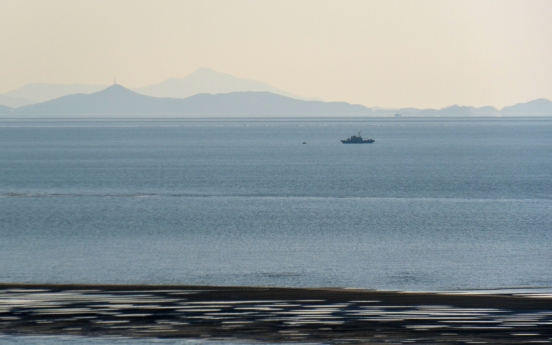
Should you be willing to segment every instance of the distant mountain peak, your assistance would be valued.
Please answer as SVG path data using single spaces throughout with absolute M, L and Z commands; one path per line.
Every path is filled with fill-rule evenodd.
M 138 93 L 155 97 L 186 98 L 198 94 L 205 93 L 212 94 L 238 92 L 269 92 L 297 99 L 303 99 L 286 91 L 281 90 L 263 82 L 233 76 L 229 74 L 220 72 L 208 67 L 203 67 L 196 70 L 184 78 L 171 78 L 159 83 L 140 88 L 134 89 Z
M 120 84 L 113 84 L 100 91 L 98 92 L 115 92 L 126 91 L 134 93 L 137 93 L 125 87 Z
M 95 93 L 91 94 L 92 95 L 102 96 L 103 95 L 124 96 L 132 96 L 134 97 L 139 96 L 143 97 L 145 96 L 143 95 L 136 92 L 119 84 L 112 84 L 104 89 Z M 146 96 L 145 97 L 150 98 L 150 96 Z
M 207 67 L 201 67 L 183 78 L 172 78 L 175 79 L 181 79 L 179 80 L 190 78 L 219 78 L 221 77 L 234 79 L 239 80 L 245 80 L 257 83 L 265 84 L 266 83 L 245 78 L 236 77 L 230 74 L 217 71 L 211 68 Z

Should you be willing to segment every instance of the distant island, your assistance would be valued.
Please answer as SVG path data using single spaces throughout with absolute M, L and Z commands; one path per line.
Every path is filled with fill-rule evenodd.
M 119 85 L 113 85 L 97 93 L 68 95 L 53 100 L 12 109 L 11 115 L 58 116 L 172 116 L 243 117 L 271 117 L 282 116 L 286 117 L 301 116 L 372 116 L 374 111 L 361 105 L 354 105 L 343 102 L 328 102 L 300 100 L 267 92 L 238 92 L 214 94 L 199 94 L 182 99 L 178 98 L 160 98 L 142 95 Z
M 268 92 L 298 99 L 306 99 L 259 81 L 240 78 L 208 68 L 201 68 L 183 78 L 170 78 L 162 82 L 138 88 L 130 89 L 143 95 L 164 98 L 186 98 L 197 94 L 206 93 L 212 94 L 250 91 L 257 92 Z M 106 89 L 110 85 L 62 84 L 32 83 L 0 95 L 0 104 L 14 108 L 26 105 L 48 101 L 64 96 L 74 94 L 90 94 Z
M 341 116 L 358 117 L 397 117 L 401 116 L 434 117 L 500 116 L 552 116 L 552 101 L 541 99 L 516 105 L 499 110 L 489 107 L 480 108 L 453 106 L 437 110 L 408 108 L 402 109 L 372 109 L 361 105 L 342 102 L 329 102 L 301 100 L 266 92 L 237 92 L 213 94 L 199 94 L 184 98 L 161 98 L 143 95 L 119 85 L 112 85 L 101 91 L 89 94 L 76 94 L 63 96 L 49 101 L 23 106 L 14 109 L 0 105 L 0 114 L 4 116 L 42 116 L 46 117 L 67 116 L 136 116 L 159 117 L 175 116 L 192 117 L 337 117 Z
M 545 99 L 538 99 L 498 109 L 488 106 L 478 108 L 474 107 L 455 105 L 439 109 L 395 108 L 388 109 L 341 102 L 327 102 L 302 98 L 259 81 L 239 78 L 207 68 L 202 68 L 183 78 L 172 78 L 160 83 L 132 90 L 116 84 L 111 86 L 74 84 L 66 85 L 41 83 L 29 84 L 0 96 L 0 116 L 141 116 L 154 117 L 158 116 L 209 117 L 335 117 L 343 116 L 358 117 L 448 117 L 515 116 L 552 116 L 552 101 Z

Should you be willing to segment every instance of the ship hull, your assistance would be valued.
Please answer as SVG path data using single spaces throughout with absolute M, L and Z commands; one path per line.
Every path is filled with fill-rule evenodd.
M 371 144 L 375 142 L 376 141 L 372 141 L 356 142 L 350 142 L 343 140 L 340 141 L 344 144 Z
M 376 141 L 373 139 L 363 139 L 361 135 L 361 132 L 358 132 L 358 135 L 354 135 L 349 138 L 344 140 L 339 140 L 344 144 L 370 144 Z

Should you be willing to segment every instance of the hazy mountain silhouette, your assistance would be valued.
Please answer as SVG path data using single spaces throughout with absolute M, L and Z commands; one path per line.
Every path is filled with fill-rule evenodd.
M 259 92 L 264 91 L 293 98 L 304 99 L 298 96 L 271 86 L 263 82 L 240 78 L 235 77 L 231 75 L 215 71 L 209 68 L 201 68 L 184 78 L 172 78 L 162 82 L 139 88 L 133 90 L 144 95 L 156 97 L 186 98 L 193 95 L 203 93 L 212 93 L 210 94 L 237 92 L 254 91 Z M 43 102 L 72 94 L 90 94 L 105 89 L 108 85 L 62 84 L 34 83 L 36 84 L 28 84 L 20 88 L 5 93 L 4 96 L 13 98 L 24 99 L 20 101 L 8 99 L 4 102 L 0 97 L 0 104 L 16 107 L 22 106 L 34 103 Z
M 14 108 L 34 103 L 36 103 L 32 101 L 27 99 L 15 97 L 12 97 L 0 94 L 0 105 L 8 106 L 9 107 Z
M 447 107 L 440 109 L 425 109 L 411 108 L 391 109 L 381 110 L 378 112 L 384 116 L 391 116 L 395 114 L 399 114 L 402 116 L 430 117 L 461 117 L 472 116 L 472 113 L 469 107 L 455 105 Z
M 152 101 L 148 102 L 149 97 L 138 94 L 119 85 L 112 85 L 101 91 L 89 94 L 75 94 L 67 95 L 51 100 L 18 108 L 14 111 L 17 113 L 34 114 L 65 115 L 72 114 L 76 115 L 87 114 L 112 114 L 129 113 L 139 111 L 144 106 L 148 107 L 158 99 L 154 98 Z
M 529 116 L 533 116 L 552 115 L 552 101 L 545 99 L 541 98 L 524 103 L 519 103 L 515 105 L 505 107 L 500 110 L 501 114 L 507 116 L 523 116 L 521 115 Z
M 490 106 L 485 106 L 481 107 L 469 107 L 473 115 L 496 115 L 500 112 L 499 111 L 497 108 Z
M 82 93 L 83 94 L 88 94 L 96 92 L 106 88 L 108 85 L 95 85 L 73 84 L 68 85 L 64 84 L 33 83 L 35 84 L 28 84 L 20 88 L 8 92 L 4 94 L 5 96 L 21 98 L 29 100 L 33 103 L 43 102 L 61 97 L 66 95 Z
M 252 80 L 235 77 L 229 74 L 221 73 L 209 68 L 200 68 L 186 77 L 182 78 L 172 78 L 160 83 L 133 89 L 135 91 L 144 95 L 156 97 L 186 98 L 193 95 L 203 93 L 216 94 L 220 93 L 243 92 L 251 91 L 260 92 L 269 92 L 293 98 L 302 99 L 302 98 L 259 81 Z
M 466 106 L 462 106 L 454 105 L 447 107 L 443 108 L 436 111 L 436 115 L 442 117 L 461 117 L 472 116 L 472 113 L 470 108 Z
M 186 98 L 160 98 L 143 95 L 118 85 L 113 85 L 101 91 L 89 94 L 78 94 L 68 95 L 49 101 L 20 107 L 11 111 L 6 106 L 0 109 L 1 114 L 43 115 L 48 116 L 94 115 L 153 116 L 168 116 L 247 117 L 256 116 L 260 117 L 295 116 L 393 116 L 398 113 L 403 116 L 436 117 L 498 116 L 535 116 L 552 115 L 552 102 L 544 98 L 504 108 L 500 111 L 492 107 L 482 107 L 478 108 L 456 105 L 440 109 L 421 109 L 413 108 L 391 109 L 378 108 L 374 110 L 361 105 L 354 105 L 344 102 L 328 102 L 300 100 L 267 92 L 238 92 L 214 94 L 199 94 Z
M 159 98 L 142 95 L 118 85 L 113 85 L 101 91 L 90 94 L 83 94 L 69 95 L 45 102 L 21 107 L 14 110 L 15 114 L 61 116 L 74 115 L 131 115 L 165 116 L 170 115 L 197 116 L 261 116 L 320 116 L 361 115 L 372 116 L 372 110 L 360 105 L 353 105 L 343 102 L 327 102 L 299 100 L 267 92 L 238 92 L 222 94 L 199 94 L 184 99 L 172 98 Z

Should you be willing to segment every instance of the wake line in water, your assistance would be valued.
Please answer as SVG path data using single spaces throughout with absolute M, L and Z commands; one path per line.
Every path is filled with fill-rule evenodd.
M 211 194 L 189 193 L 32 193 L 6 192 L 0 194 L 0 198 L 75 198 L 82 197 L 105 198 L 165 198 L 219 198 L 268 199 L 273 199 L 286 200 L 290 199 L 305 200 L 384 200 L 411 201 L 429 201 L 452 202 L 506 202 L 535 201 L 539 202 L 546 201 L 550 201 L 549 199 L 539 198 L 503 199 L 463 198 L 436 198 L 422 197 L 418 198 L 400 197 L 385 197 L 339 196 L 296 196 L 282 195 L 260 194 Z

